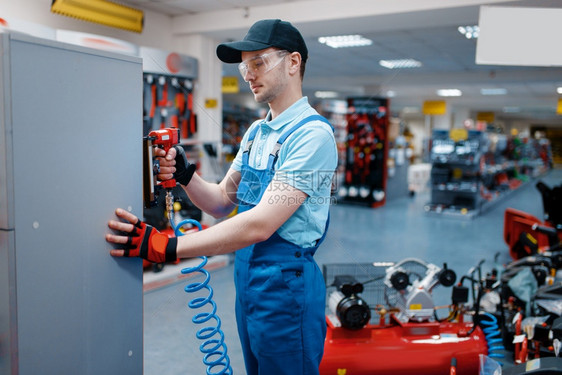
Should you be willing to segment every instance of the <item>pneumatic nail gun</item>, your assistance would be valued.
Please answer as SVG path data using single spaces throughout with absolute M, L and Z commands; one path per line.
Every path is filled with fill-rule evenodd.
M 173 200 L 172 190 L 176 185 L 176 181 L 174 178 L 160 182 L 156 181 L 156 177 L 159 172 L 159 161 L 153 157 L 153 146 L 161 148 L 167 153 L 170 149 L 179 143 L 180 137 L 179 129 L 175 128 L 165 128 L 163 129 L 151 131 L 148 136 L 143 138 L 144 147 L 143 152 L 144 171 L 143 187 L 144 203 L 146 208 L 154 207 L 157 203 L 157 196 L 162 188 L 166 190 L 166 208 L 170 225 L 173 225 Z

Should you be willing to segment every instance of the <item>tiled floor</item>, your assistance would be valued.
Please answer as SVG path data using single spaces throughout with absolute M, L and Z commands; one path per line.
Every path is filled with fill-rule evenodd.
M 408 257 L 414 257 L 441 266 L 444 262 L 459 275 L 466 274 L 469 268 L 484 259 L 491 270 L 495 253 L 500 252 L 499 262 L 509 261 L 509 254 L 503 239 L 503 215 L 506 207 L 513 207 L 542 218 L 543 212 L 542 199 L 532 181 L 492 206 L 483 214 L 471 220 L 464 220 L 428 215 L 424 213 L 423 206 L 430 198 L 428 193 L 396 199 L 377 209 L 337 204 L 331 208 L 331 225 L 327 238 L 316 255 L 318 264 L 387 261 L 397 262 Z M 206 374 L 206 369 L 202 362 L 203 355 L 199 350 L 200 341 L 195 336 L 197 328 L 190 320 L 194 313 L 187 305 L 190 297 L 182 288 L 192 280 L 186 280 L 147 292 L 144 297 L 144 375 Z M 244 366 L 237 335 L 234 313 L 234 287 L 232 279 L 233 268 L 231 264 L 211 272 L 211 283 L 226 339 L 234 374 L 245 374 Z M 562 184 L 562 169 L 556 169 L 541 178 L 549 186 Z M 436 305 L 449 303 L 450 290 L 438 286 L 434 293 Z

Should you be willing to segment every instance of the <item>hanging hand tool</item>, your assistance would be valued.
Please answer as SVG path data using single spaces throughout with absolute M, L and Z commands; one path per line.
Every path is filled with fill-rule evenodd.
M 176 88 L 175 97 L 175 107 L 178 113 L 177 118 L 178 125 L 177 127 L 181 129 L 181 138 L 185 139 L 189 136 L 188 132 L 186 115 L 187 107 L 186 96 L 183 91 L 183 88 L 175 77 L 172 81 L 172 85 Z
M 171 106 L 167 107 L 160 108 L 160 115 L 161 121 L 160 130 L 167 128 L 179 129 L 178 114 L 179 110 L 176 107 Z
M 148 115 L 150 119 L 154 119 L 155 112 L 157 105 L 157 86 L 153 76 L 151 75 L 146 75 L 146 83 L 151 86 L 150 87 L 150 104 L 151 102 L 150 109 Z
M 160 111 L 160 130 L 164 130 L 166 128 L 167 124 L 168 115 L 168 111 L 167 107 L 161 107 L 159 113 Z
M 156 87 L 154 81 L 153 76 L 149 74 L 145 74 L 143 81 L 143 136 L 148 134 L 148 133 L 153 127 L 153 120 L 155 111 L 156 103 Z
M 174 107 L 172 107 L 169 116 L 170 114 L 170 119 L 171 127 L 174 128 L 179 129 L 178 113 L 178 109 Z
M 160 76 L 158 79 L 158 84 L 157 89 L 158 87 L 157 99 L 157 103 L 159 107 L 165 107 L 169 105 L 168 98 L 168 84 L 167 80 L 165 76 Z
M 168 112 L 170 124 L 172 128 L 179 128 L 179 115 L 181 111 L 178 105 L 177 99 L 181 89 L 178 79 L 175 77 L 170 78 L 170 84 L 168 88 L 169 91 L 168 96 L 170 100 L 168 102 Z
M 185 79 L 184 84 L 187 91 L 187 110 L 185 115 L 188 120 L 189 128 L 189 133 L 192 137 L 196 132 L 197 130 L 196 117 L 193 110 L 193 85 L 191 81 Z
M 176 182 L 175 178 L 163 181 L 158 184 L 154 184 L 154 176 L 159 172 L 159 165 L 154 163 L 152 159 L 152 146 L 156 146 L 163 149 L 167 153 L 173 147 L 179 143 L 180 138 L 179 129 L 175 128 L 167 128 L 151 131 L 145 139 L 145 164 L 150 170 L 144 175 L 149 178 L 145 178 L 145 205 L 149 206 L 155 203 L 154 195 L 155 191 L 155 186 L 166 189 L 166 207 L 170 224 L 173 226 L 173 200 L 172 189 L 176 186 Z

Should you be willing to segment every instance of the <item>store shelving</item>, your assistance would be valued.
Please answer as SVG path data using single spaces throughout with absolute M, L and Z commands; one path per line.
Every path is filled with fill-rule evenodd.
M 457 129 L 453 131 L 443 130 L 434 130 L 431 142 L 431 200 L 424 208 L 426 213 L 458 218 L 471 219 L 484 212 L 501 199 L 516 191 L 521 185 L 535 179 L 548 170 L 549 162 L 544 160 L 539 150 L 539 146 L 536 140 L 509 138 L 504 135 L 492 134 L 482 131 Z

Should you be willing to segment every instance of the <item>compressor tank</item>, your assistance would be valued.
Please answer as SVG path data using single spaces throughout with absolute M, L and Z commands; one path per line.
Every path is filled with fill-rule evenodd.
M 351 330 L 336 326 L 329 318 L 323 358 L 320 367 L 320 375 L 365 375 L 388 374 L 397 375 L 406 374 L 424 375 L 449 374 L 451 359 L 456 357 L 457 363 L 456 370 L 457 375 L 473 375 L 479 372 L 479 354 L 487 354 L 487 344 L 482 330 L 478 326 L 468 335 L 473 323 L 453 322 L 402 323 L 391 314 L 389 324 L 379 325 L 370 324 L 359 330 Z

